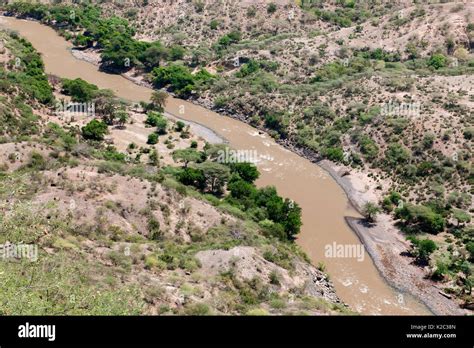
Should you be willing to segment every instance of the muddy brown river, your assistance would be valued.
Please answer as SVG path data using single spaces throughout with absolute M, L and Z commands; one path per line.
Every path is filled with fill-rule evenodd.
M 246 124 L 228 117 L 223 116 L 188 102 L 169 97 L 166 107 L 166 111 L 187 120 L 199 123 L 225 138 L 233 148 L 240 150 L 256 151 L 261 160 L 257 164 L 261 174 L 258 185 L 274 185 L 280 194 L 297 202 L 302 208 L 303 226 L 297 242 L 310 257 L 314 265 L 324 262 L 340 298 L 354 310 L 363 314 L 405 315 L 430 313 L 426 307 L 407 294 L 401 294 L 386 283 L 377 270 L 367 253 L 361 262 L 356 257 L 332 258 L 325 258 L 325 246 L 332 243 L 360 245 L 359 239 L 344 221 L 344 216 L 358 216 L 357 212 L 352 209 L 344 192 L 329 174 L 318 166 L 277 144 L 267 135 L 260 134 L 257 130 Z M 81 78 L 100 87 L 113 90 L 118 96 L 131 101 L 148 100 L 152 91 L 145 87 L 139 86 L 121 76 L 99 72 L 97 67 L 90 63 L 74 58 L 70 52 L 71 45 L 50 28 L 37 22 L 0 17 L 0 27 L 14 30 L 29 40 L 42 55 L 47 73 L 67 78 Z

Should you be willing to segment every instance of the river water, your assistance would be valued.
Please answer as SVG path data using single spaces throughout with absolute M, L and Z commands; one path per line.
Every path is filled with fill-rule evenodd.
M 183 119 L 199 123 L 225 138 L 234 149 L 249 151 L 252 155 L 256 152 L 260 159 L 257 165 L 261 173 L 257 185 L 274 185 L 282 196 L 291 198 L 302 207 L 303 226 L 297 242 L 309 256 L 314 264 L 324 263 L 339 296 L 346 303 L 353 309 L 363 314 L 406 315 L 430 313 L 426 307 L 407 294 L 401 294 L 386 283 L 377 270 L 367 253 L 361 262 L 356 257 L 336 258 L 325 258 L 325 246 L 334 244 L 360 244 L 359 239 L 344 221 L 344 216 L 358 216 L 357 212 L 351 208 L 346 195 L 330 175 L 318 166 L 277 144 L 268 136 L 260 133 L 252 127 L 244 123 L 176 98 L 169 97 L 165 110 Z M 70 52 L 71 45 L 61 37 L 51 28 L 36 22 L 4 17 L 0 17 L 0 27 L 14 30 L 29 40 L 42 55 L 47 73 L 67 78 L 81 78 L 100 87 L 113 90 L 118 96 L 131 101 L 148 100 L 152 91 L 145 87 L 139 86 L 121 76 L 99 72 L 97 67 L 90 63 L 74 58 Z

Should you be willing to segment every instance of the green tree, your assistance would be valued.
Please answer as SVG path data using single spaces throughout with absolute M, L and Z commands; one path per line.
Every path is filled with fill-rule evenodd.
M 95 111 L 97 116 L 101 117 L 104 122 L 109 125 L 113 124 L 116 117 L 116 112 L 121 106 L 119 100 L 116 98 L 111 90 L 101 90 L 96 93 L 94 100 L 95 106 Z
M 177 64 L 171 64 L 171 65 L 164 67 L 153 68 L 154 82 L 155 88 L 161 88 L 169 86 L 171 90 L 175 91 L 178 95 L 182 96 L 186 96 L 193 90 L 194 86 L 194 78 L 187 67 Z
M 428 206 L 420 205 L 404 204 L 403 207 L 396 209 L 395 213 L 397 218 L 403 219 L 405 225 L 410 231 L 415 233 L 418 232 L 437 233 L 443 231 L 445 226 L 445 221 L 442 215 L 435 212 Z
M 240 41 L 241 39 L 241 35 L 240 31 L 235 30 L 226 35 L 222 36 L 218 41 L 218 45 L 225 48 L 234 43 L 236 43 Z
M 432 67 L 437 70 L 438 69 L 445 67 L 446 65 L 447 60 L 445 56 L 441 54 L 435 54 L 431 56 L 431 57 L 428 61 L 428 65 Z
M 145 68 L 149 71 L 156 67 L 160 66 L 161 61 L 165 60 L 168 56 L 168 50 L 159 42 L 154 42 L 151 46 L 146 49 L 139 57 L 140 61 L 144 64 Z
M 157 120 L 156 125 L 158 134 L 162 134 L 160 135 L 166 134 L 167 126 L 168 122 L 166 118 L 162 117 Z
M 168 97 L 168 94 L 164 91 L 159 90 L 153 92 L 150 99 L 154 110 L 161 111 L 161 113 L 164 109 L 165 104 L 166 106 L 166 101 Z
M 254 164 L 246 162 L 240 162 L 238 163 L 234 163 L 230 164 L 231 171 L 238 174 L 241 178 L 247 182 L 252 183 L 258 178 L 260 174 L 257 168 Z
M 194 186 L 199 189 L 202 190 L 206 188 L 206 179 L 202 171 L 198 169 L 188 167 L 184 167 L 177 175 L 178 180 L 185 185 L 190 185 Z
M 216 194 L 221 194 L 226 183 L 230 176 L 230 171 L 228 167 L 224 165 L 218 163 L 212 162 L 204 162 L 197 165 L 196 168 L 201 170 L 206 180 L 207 187 L 211 193 Z
M 300 230 L 302 224 L 301 217 L 301 209 L 298 204 L 286 198 L 285 201 L 282 212 L 284 214 L 280 220 L 281 225 L 282 224 L 287 235 L 288 240 L 293 240 Z
M 183 163 L 183 167 L 186 168 L 190 162 L 196 162 L 200 161 L 202 157 L 201 153 L 200 153 L 194 149 L 190 148 L 186 149 L 182 149 L 174 151 L 172 154 L 173 159 L 175 162 L 179 162 Z
M 99 120 L 94 119 L 82 128 L 82 134 L 85 139 L 96 140 L 100 141 L 104 139 L 104 136 L 107 132 L 107 124 Z
M 162 114 L 156 112 L 150 111 L 147 114 L 147 118 L 144 123 L 150 126 L 155 127 L 157 126 L 159 121 L 163 116 Z
M 363 207 L 362 209 L 362 213 L 366 220 L 370 222 L 374 222 L 377 214 L 380 212 L 380 208 L 375 204 L 371 202 L 366 202 Z
M 118 126 L 123 128 L 125 124 L 128 120 L 129 119 L 129 115 L 126 110 L 122 109 L 116 112 L 116 117 L 118 122 Z
M 435 242 L 429 239 L 425 239 L 421 240 L 415 237 L 411 237 L 407 238 L 412 242 L 412 252 L 416 259 L 419 265 L 427 265 L 429 262 L 430 256 L 436 249 L 437 251 L 437 246 Z
M 126 35 L 118 33 L 102 41 L 105 45 L 105 46 L 101 54 L 101 68 L 106 71 L 115 72 L 113 73 L 126 71 L 137 65 L 138 60 L 137 55 L 140 51 L 136 41 Z
M 250 183 L 246 181 L 239 178 L 238 179 L 229 181 L 228 187 L 227 187 L 231 194 L 231 196 L 237 199 L 247 198 L 256 193 L 256 188 Z

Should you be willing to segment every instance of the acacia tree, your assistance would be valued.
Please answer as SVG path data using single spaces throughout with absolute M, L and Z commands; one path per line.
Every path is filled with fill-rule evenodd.
M 365 203 L 362 209 L 362 213 L 365 218 L 368 222 L 374 222 L 375 220 L 376 215 L 380 212 L 380 208 L 375 204 L 371 202 L 366 202 L 368 203 Z
M 165 106 L 168 95 L 166 92 L 159 90 L 153 92 L 150 99 L 153 109 L 163 111 Z
M 98 116 L 101 117 L 104 122 L 109 125 L 112 125 L 116 116 L 116 112 L 120 105 L 120 103 L 115 97 L 112 91 L 108 90 L 100 90 L 97 94 L 94 100 L 95 106 L 95 111 Z
M 211 193 L 218 194 L 222 193 L 224 186 L 228 180 L 230 176 L 230 169 L 226 166 L 218 163 L 212 162 L 205 162 L 198 165 L 197 164 L 197 168 L 201 170 L 206 180 L 206 184 L 209 189 Z
M 140 59 L 143 63 L 146 69 L 149 70 L 153 69 L 155 67 L 159 66 L 161 61 L 167 58 L 168 51 L 160 42 L 155 42 L 150 47 L 146 49 L 140 57 Z
M 119 128 L 120 126 L 122 129 L 129 118 L 129 116 L 127 112 L 123 109 L 122 109 L 118 111 L 117 110 L 116 115 Z
M 182 166 L 186 169 L 189 163 L 190 162 L 196 162 L 200 160 L 201 158 L 201 153 L 200 153 L 194 149 L 188 148 L 190 149 L 183 149 L 177 150 L 172 153 L 173 160 L 176 162 L 181 162 L 185 165 Z

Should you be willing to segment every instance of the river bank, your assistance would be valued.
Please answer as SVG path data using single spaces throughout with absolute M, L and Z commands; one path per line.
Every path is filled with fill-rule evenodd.
M 403 305 L 404 293 L 409 293 L 427 306 L 434 315 L 462 315 L 468 313 L 454 302 L 443 296 L 433 281 L 425 278 L 427 274 L 423 269 L 411 264 L 412 259 L 401 255 L 410 245 L 400 231 L 394 226 L 395 222 L 389 214 L 382 214 L 378 216 L 377 222 L 369 226 L 362 219 L 353 217 L 346 217 L 345 221 L 354 233 L 356 234 L 370 256 L 380 274 L 389 284 L 400 292 L 398 300 Z M 363 204 L 369 201 L 376 202 L 381 198 L 375 193 L 374 184 L 368 178 L 358 177 L 351 177 L 353 169 L 322 158 L 311 150 L 300 147 L 288 140 L 275 139 L 276 142 L 296 154 L 307 159 L 323 168 L 338 184 L 343 190 L 354 209 L 361 214 Z M 235 114 L 223 109 L 214 109 L 209 101 L 197 98 L 192 98 L 188 101 L 218 113 L 238 120 L 250 125 L 249 119 L 244 115 Z M 99 54 L 91 49 L 87 52 L 72 49 L 71 53 L 78 59 L 84 60 L 97 66 L 100 64 Z M 143 76 L 133 76 L 133 73 L 120 74 L 130 81 L 141 86 L 152 88 L 150 84 L 144 81 Z M 266 127 L 251 125 L 260 132 L 268 134 Z M 360 189 L 370 187 L 365 192 Z M 170 116 L 177 116 L 166 113 Z
M 455 301 L 448 299 L 436 283 L 428 278 L 428 271 L 413 264 L 413 258 L 402 255 L 409 249 L 410 245 L 403 233 L 395 226 L 396 220 L 389 214 L 382 213 L 378 215 L 375 223 L 369 224 L 362 218 L 345 217 L 347 223 L 361 241 L 381 275 L 390 285 L 400 291 L 398 302 L 403 303 L 405 293 L 409 293 L 423 303 L 436 315 L 468 315 L 469 311 L 462 309 Z M 363 204 L 368 201 L 377 201 L 378 196 L 373 182 L 367 177 L 365 181 L 356 175 L 351 175 L 347 167 L 325 160 L 317 163 L 331 175 L 344 191 L 354 208 L 360 212 Z

